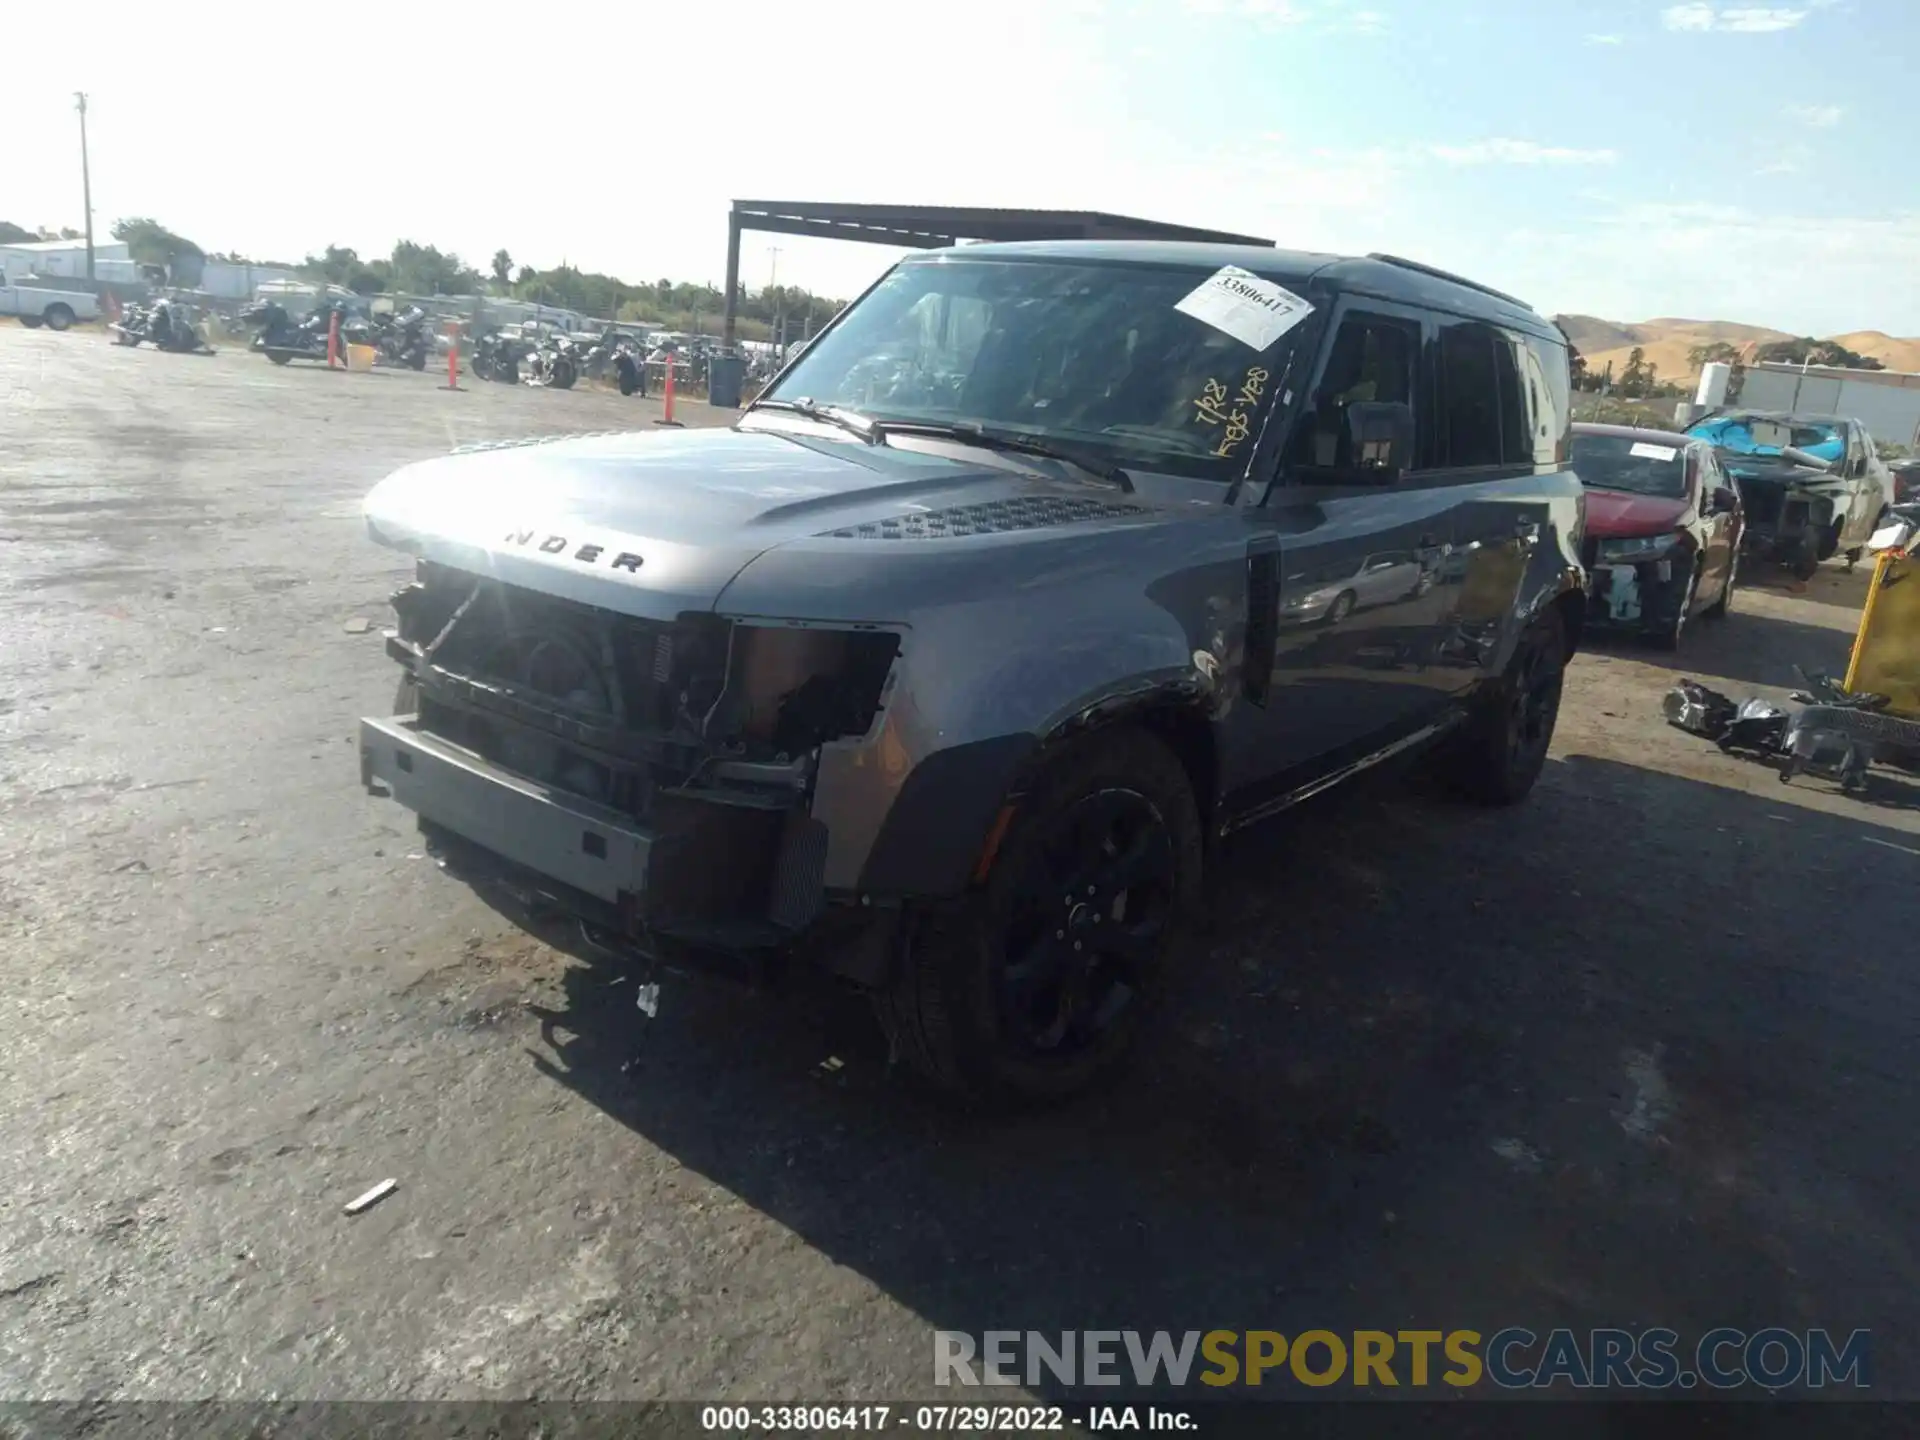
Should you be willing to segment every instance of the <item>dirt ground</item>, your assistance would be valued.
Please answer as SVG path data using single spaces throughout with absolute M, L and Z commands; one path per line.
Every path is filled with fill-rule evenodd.
M 860 1009 L 824 996 L 777 1004 L 719 988 L 668 986 L 658 1020 L 638 1015 L 631 976 L 521 936 L 424 858 L 404 812 L 359 790 L 354 725 L 393 694 L 378 630 L 404 566 L 365 540 L 358 501 L 393 466 L 469 440 L 644 424 L 654 403 L 479 385 L 448 394 L 428 375 L 277 369 L 236 349 L 197 359 L 0 326 L 0 1063 L 0 1396 L 904 1398 L 932 1394 L 932 1330 L 1633 1326 L 1872 1329 L 1877 1393 L 1920 1391 L 1915 1045 L 1920 795 L 1889 779 L 1860 801 L 1735 760 L 1660 723 L 1658 698 L 1680 673 L 1744 694 L 1784 694 L 1793 666 L 1842 663 L 1862 578 L 1825 571 L 1803 592 L 1749 588 L 1675 660 L 1622 644 L 1577 659 L 1548 775 L 1517 813 L 1468 812 L 1395 775 L 1313 803 L 1233 849 L 1214 933 L 1187 946 L 1165 1031 L 1119 1088 L 1058 1113 L 994 1124 L 945 1113 L 894 1071 Z M 398 1193 L 351 1220 L 342 1202 L 389 1176 Z

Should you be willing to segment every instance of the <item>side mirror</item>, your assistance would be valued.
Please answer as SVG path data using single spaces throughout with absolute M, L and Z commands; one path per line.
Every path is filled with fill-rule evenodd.
M 1345 411 L 1348 436 L 1348 468 L 1367 480 L 1390 481 L 1398 478 L 1411 464 L 1414 441 L 1414 417 L 1411 407 L 1403 402 L 1354 401 L 1348 404 Z
M 1740 507 L 1737 493 L 1729 487 L 1720 486 L 1715 488 L 1710 497 L 1709 504 L 1710 513 L 1716 515 L 1732 513 Z

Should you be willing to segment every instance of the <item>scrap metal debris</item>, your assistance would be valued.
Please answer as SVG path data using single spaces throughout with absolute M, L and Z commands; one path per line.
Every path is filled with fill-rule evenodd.
M 345 621 L 343 628 L 347 634 L 366 634 L 372 627 L 372 622 L 364 617 L 352 617 Z
M 390 1178 L 382 1181 L 346 1204 L 344 1208 L 346 1214 L 350 1216 L 361 1214 L 397 1190 L 397 1179 Z
M 659 1009 L 660 987 L 657 982 L 650 982 L 637 987 L 637 1008 L 651 1018 L 656 1017 Z

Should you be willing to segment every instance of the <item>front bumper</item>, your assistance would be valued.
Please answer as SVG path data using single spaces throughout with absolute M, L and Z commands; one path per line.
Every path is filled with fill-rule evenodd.
M 1601 559 L 1588 562 L 1587 622 L 1590 627 L 1655 631 L 1670 628 L 1685 598 L 1689 558 L 1672 557 L 1620 564 Z
M 822 918 L 827 830 L 798 806 L 729 803 L 669 793 L 655 797 L 646 820 L 525 778 L 421 728 L 415 715 L 360 721 L 361 778 L 369 792 L 390 797 L 415 813 L 432 847 L 454 874 L 483 890 L 504 891 L 523 911 L 557 913 L 584 922 L 631 949 L 657 958 L 695 962 L 718 957 L 760 966 Z
M 413 716 L 362 720 L 360 728 L 361 783 L 373 793 L 388 795 L 423 819 L 507 860 L 614 907 L 636 904 L 645 894 L 655 834 L 636 827 L 625 817 L 575 797 L 560 797 L 420 730 Z

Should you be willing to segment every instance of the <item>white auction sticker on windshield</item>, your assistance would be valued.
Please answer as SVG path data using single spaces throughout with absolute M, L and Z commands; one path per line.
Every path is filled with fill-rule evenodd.
M 1678 454 L 1677 448 L 1642 442 L 1636 442 L 1631 446 L 1630 453 L 1631 457 L 1648 459 L 1663 462 L 1672 462 Z
M 1261 353 L 1312 312 L 1311 304 L 1277 284 L 1238 267 L 1226 265 L 1175 304 L 1175 309 L 1219 330 Z

